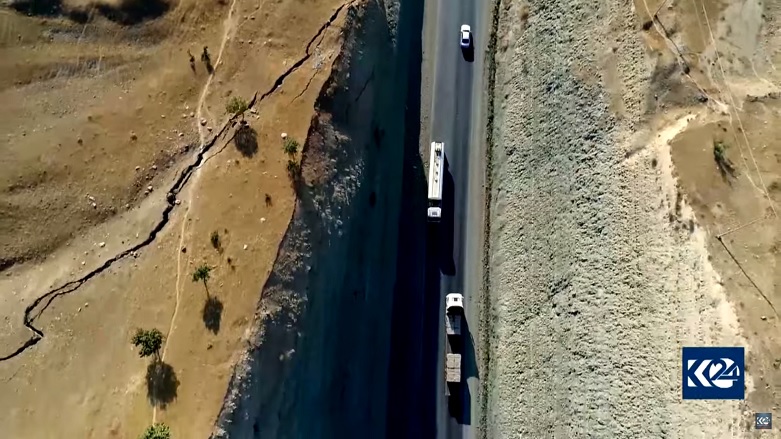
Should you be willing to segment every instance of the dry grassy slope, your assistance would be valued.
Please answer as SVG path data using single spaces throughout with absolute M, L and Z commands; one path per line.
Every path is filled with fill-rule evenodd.
M 226 138 L 218 142 L 178 198 L 181 202 L 155 242 L 139 252 L 138 258 L 126 257 L 70 295 L 56 299 L 35 323 L 46 333 L 41 342 L 18 357 L 1 363 L 3 424 L 9 437 L 134 437 L 154 419 L 170 423 L 177 438 L 207 435 L 217 414 L 237 353 L 246 340 L 261 285 L 269 272 L 279 242 L 292 213 L 293 195 L 285 170 L 288 158 L 282 153 L 280 132 L 303 141 L 308 126 L 312 105 L 339 48 L 340 31 L 337 23 L 320 34 L 317 56 L 310 57 L 246 118 L 257 133 L 258 151 L 244 156 Z M 65 118 L 46 114 L 30 119 L 25 137 L 20 130 L 11 133 L 21 147 L 5 157 L 3 177 L 10 168 L 28 175 L 58 166 L 68 167 L 61 179 L 21 190 L 20 203 L 39 203 L 35 190 L 49 192 L 48 183 L 62 189 L 51 197 L 80 197 L 81 190 L 98 182 L 108 185 L 105 193 L 92 190 L 99 212 L 110 195 L 134 197 L 133 180 L 156 188 L 141 205 L 90 229 L 46 226 L 39 217 L 25 218 L 29 225 L 43 228 L 35 234 L 52 241 L 55 234 L 82 232 L 65 247 L 58 248 L 42 265 L 17 267 L 1 280 L 4 293 L 1 311 L 6 327 L 3 349 L 12 350 L 29 332 L 21 326 L 21 312 L 38 294 L 81 275 L 143 238 L 159 219 L 167 187 L 183 164 L 195 159 L 191 152 L 173 162 L 171 172 L 164 172 L 166 161 L 156 163 L 160 177 L 152 180 L 136 177 L 136 163 L 149 172 L 152 162 L 167 158 L 168 148 L 157 154 L 159 146 L 198 141 L 197 121 L 188 114 L 197 110 L 198 97 L 206 81 L 205 69 L 196 57 L 196 73 L 189 71 L 185 40 L 195 55 L 207 44 L 215 64 L 224 28 L 229 32 L 224 51 L 208 93 L 210 105 L 202 111 L 208 127 L 218 127 L 224 120 L 224 104 L 228 93 L 267 92 L 285 67 L 304 57 L 304 46 L 329 19 L 339 2 L 320 2 L 316 6 L 298 10 L 293 2 L 238 1 L 228 4 L 182 1 L 161 20 L 121 30 L 102 20 L 78 27 L 61 20 L 47 20 L 47 25 L 65 27 L 77 35 L 105 37 L 125 45 L 128 35 L 143 33 L 145 29 L 166 29 L 158 45 L 140 48 L 138 53 L 154 52 L 142 62 L 86 78 L 62 78 L 0 92 L 8 96 L 26 96 L 12 101 L 23 109 L 37 99 L 58 103 Z M 127 340 L 138 326 L 159 328 L 168 337 L 163 356 L 176 378 L 170 392 L 150 401 L 145 375 L 147 362 L 136 357 Z M 203 285 L 190 281 L 193 268 L 204 262 L 213 267 L 208 293 L 223 305 L 219 327 L 206 328 L 203 314 L 206 297 Z M 70 127 L 82 137 L 80 148 L 48 146 Z M 222 243 L 220 252 L 210 246 L 209 234 L 218 230 Z M 82 46 L 73 38 L 64 49 L 72 55 L 81 53 Z M 85 90 L 98 96 L 93 107 L 82 102 Z M 33 132 L 29 125 L 55 123 L 49 131 Z M 88 164 L 106 164 L 99 174 L 83 163 L 83 157 L 89 157 Z M 95 138 L 84 134 L 92 124 L 102 130 Z M 128 114 L 138 118 L 139 126 L 128 124 Z M 273 33 L 272 43 L 254 44 Z M 38 160 L 58 152 L 50 163 Z M 100 50 L 109 52 L 115 47 L 104 43 Z M 137 133 L 137 141 L 130 140 L 129 128 Z M 287 24 L 296 17 L 300 25 L 293 28 Z M 186 135 L 181 137 L 167 130 L 175 128 Z M 17 18 L 14 30 L 27 18 Z M 38 248 L 31 239 L 27 248 Z M 27 37 L 41 37 L 32 30 Z M 240 43 L 252 39 L 253 46 Z
M 0 67 L 0 91 L 3 103 L 0 130 L 5 153 L 0 163 L 0 207 L 3 211 L 0 227 L 0 242 L 5 265 L 50 251 L 82 230 L 134 205 L 147 185 L 156 183 L 154 177 L 165 170 L 170 159 L 181 151 L 184 145 L 195 141 L 192 119 L 181 118 L 187 104 L 194 107 L 205 73 L 193 74 L 188 67 L 183 41 L 199 38 L 210 39 L 217 37 L 218 18 L 226 8 L 220 5 L 185 1 L 166 18 L 127 29 L 97 16 L 94 21 L 83 25 L 62 18 L 44 19 L 29 17 L 7 10 L 0 16 L 3 61 Z M 136 132 L 137 139 L 132 141 L 131 132 Z
M 680 402 L 680 346 L 685 345 L 746 345 L 747 331 L 740 333 L 730 290 L 722 288 L 707 251 L 708 231 L 696 226 L 684 201 L 679 200 L 668 143 L 677 133 L 660 130 L 668 120 L 655 121 L 653 112 L 697 104 L 702 91 L 677 69 L 664 64 L 675 59 L 664 42 L 643 39 L 644 3 L 636 1 L 635 8 L 613 0 L 596 2 L 503 2 L 499 22 L 499 53 L 497 57 L 497 108 L 493 151 L 495 204 L 491 210 L 492 327 L 487 426 L 488 437 L 588 437 L 731 437 L 745 430 L 746 407 L 737 403 Z M 689 116 L 686 110 L 666 114 Z M 708 160 L 689 166 L 709 166 Z M 756 376 L 747 384 L 752 392 Z
M 779 323 L 779 250 L 778 188 L 781 184 L 781 149 L 777 143 L 780 110 L 778 100 L 781 78 L 777 71 L 781 43 L 777 18 L 781 12 L 781 3 L 750 1 L 739 2 L 677 2 L 663 9 L 659 20 L 682 31 L 670 36 L 697 64 L 692 69 L 693 75 L 709 98 L 708 107 L 692 108 L 689 125 L 675 122 L 667 130 L 677 135 L 668 145 L 677 174 L 683 206 L 691 205 L 698 221 L 708 232 L 707 245 L 714 265 L 721 275 L 724 288 L 737 311 L 737 316 L 749 347 L 748 366 L 756 389 L 747 396 L 746 412 L 776 409 L 781 381 Z M 714 159 L 714 145 L 722 144 L 731 169 L 720 170 Z M 743 430 L 750 430 L 751 417 L 745 416 Z M 722 242 L 715 238 L 724 232 Z

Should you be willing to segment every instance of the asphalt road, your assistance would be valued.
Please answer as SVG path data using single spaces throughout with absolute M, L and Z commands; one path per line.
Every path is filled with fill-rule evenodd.
M 476 436 L 475 425 L 478 419 L 477 395 L 479 386 L 476 355 L 479 297 L 482 277 L 483 189 L 485 167 L 484 122 L 484 57 L 488 36 L 488 17 L 490 2 L 485 0 L 428 0 L 424 16 L 424 45 L 429 55 L 425 57 L 423 69 L 428 71 L 433 92 L 428 131 L 432 141 L 444 142 L 447 168 L 444 193 L 443 220 L 439 227 L 440 294 L 441 298 L 440 315 L 439 369 L 441 376 L 437 390 L 437 438 L 471 438 Z M 461 292 L 465 297 L 466 328 L 462 359 L 462 379 L 468 383 L 462 387 L 463 393 L 449 400 L 445 397 L 444 358 L 447 347 L 444 332 L 444 296 L 452 292 Z M 472 28 L 474 47 L 471 55 L 463 53 L 459 45 L 459 29 L 462 24 L 469 24 Z

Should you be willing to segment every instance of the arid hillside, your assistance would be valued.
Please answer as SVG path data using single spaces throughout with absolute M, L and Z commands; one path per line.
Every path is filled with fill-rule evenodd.
M 753 413 L 776 411 L 781 383 L 780 256 L 781 143 L 777 141 L 781 124 L 780 4 L 776 1 L 740 0 L 704 0 L 566 1 L 502 0 L 497 25 L 494 143 L 492 153 L 493 206 L 491 211 L 490 348 L 486 402 L 487 437 L 618 437 L 724 438 L 755 437 Z M 681 346 L 745 346 L 747 351 L 746 401 L 681 401 Z
M 151 422 L 167 422 L 176 438 L 207 437 L 220 410 L 234 366 L 251 333 L 261 289 L 268 276 L 292 214 L 295 198 L 292 181 L 299 175 L 301 153 L 313 114 L 313 105 L 342 46 L 344 17 L 351 5 L 342 1 L 242 0 L 100 1 L 3 1 L 0 13 L 0 145 L 4 153 L 0 163 L 0 316 L 5 328 L 0 339 L 0 417 L 6 437 L 136 438 Z M 141 359 L 130 341 L 137 328 L 161 330 L 165 341 L 156 355 Z

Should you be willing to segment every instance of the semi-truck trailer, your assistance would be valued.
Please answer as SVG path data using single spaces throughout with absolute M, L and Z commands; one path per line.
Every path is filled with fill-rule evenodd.
M 429 221 L 436 222 L 441 221 L 442 211 L 442 200 L 444 169 L 444 153 L 445 155 L 444 143 L 440 142 L 432 142 L 430 154 L 428 180 L 428 210 L 427 215 Z
M 463 303 L 464 298 L 462 294 L 456 293 L 451 293 L 446 296 L 445 313 L 445 321 L 447 342 L 446 347 L 445 372 L 447 385 L 446 390 L 448 396 L 456 392 L 461 383 L 461 355 L 463 343 L 462 324 L 462 320 L 464 312 Z

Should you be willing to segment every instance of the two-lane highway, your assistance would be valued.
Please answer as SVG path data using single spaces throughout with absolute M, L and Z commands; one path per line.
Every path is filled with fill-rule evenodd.
M 425 46 L 434 56 L 428 56 L 422 69 L 430 71 L 432 95 L 429 130 L 431 138 L 422 140 L 445 142 L 447 171 L 445 182 L 443 220 L 440 226 L 440 254 L 442 263 L 440 321 L 439 370 L 443 374 L 438 387 L 437 438 L 471 438 L 475 436 L 475 425 L 478 419 L 477 393 L 479 388 L 476 352 L 478 344 L 478 310 L 482 276 L 482 241 L 484 218 L 483 188 L 485 167 L 484 104 L 484 57 L 488 35 L 488 10 L 491 2 L 484 0 L 427 0 L 425 15 Z M 462 361 L 463 394 L 449 403 L 445 396 L 444 365 L 446 342 L 444 331 L 444 296 L 452 292 L 459 292 L 465 295 L 466 330 Z M 463 53 L 459 45 L 460 28 L 463 23 L 472 27 L 473 46 L 472 55 Z

